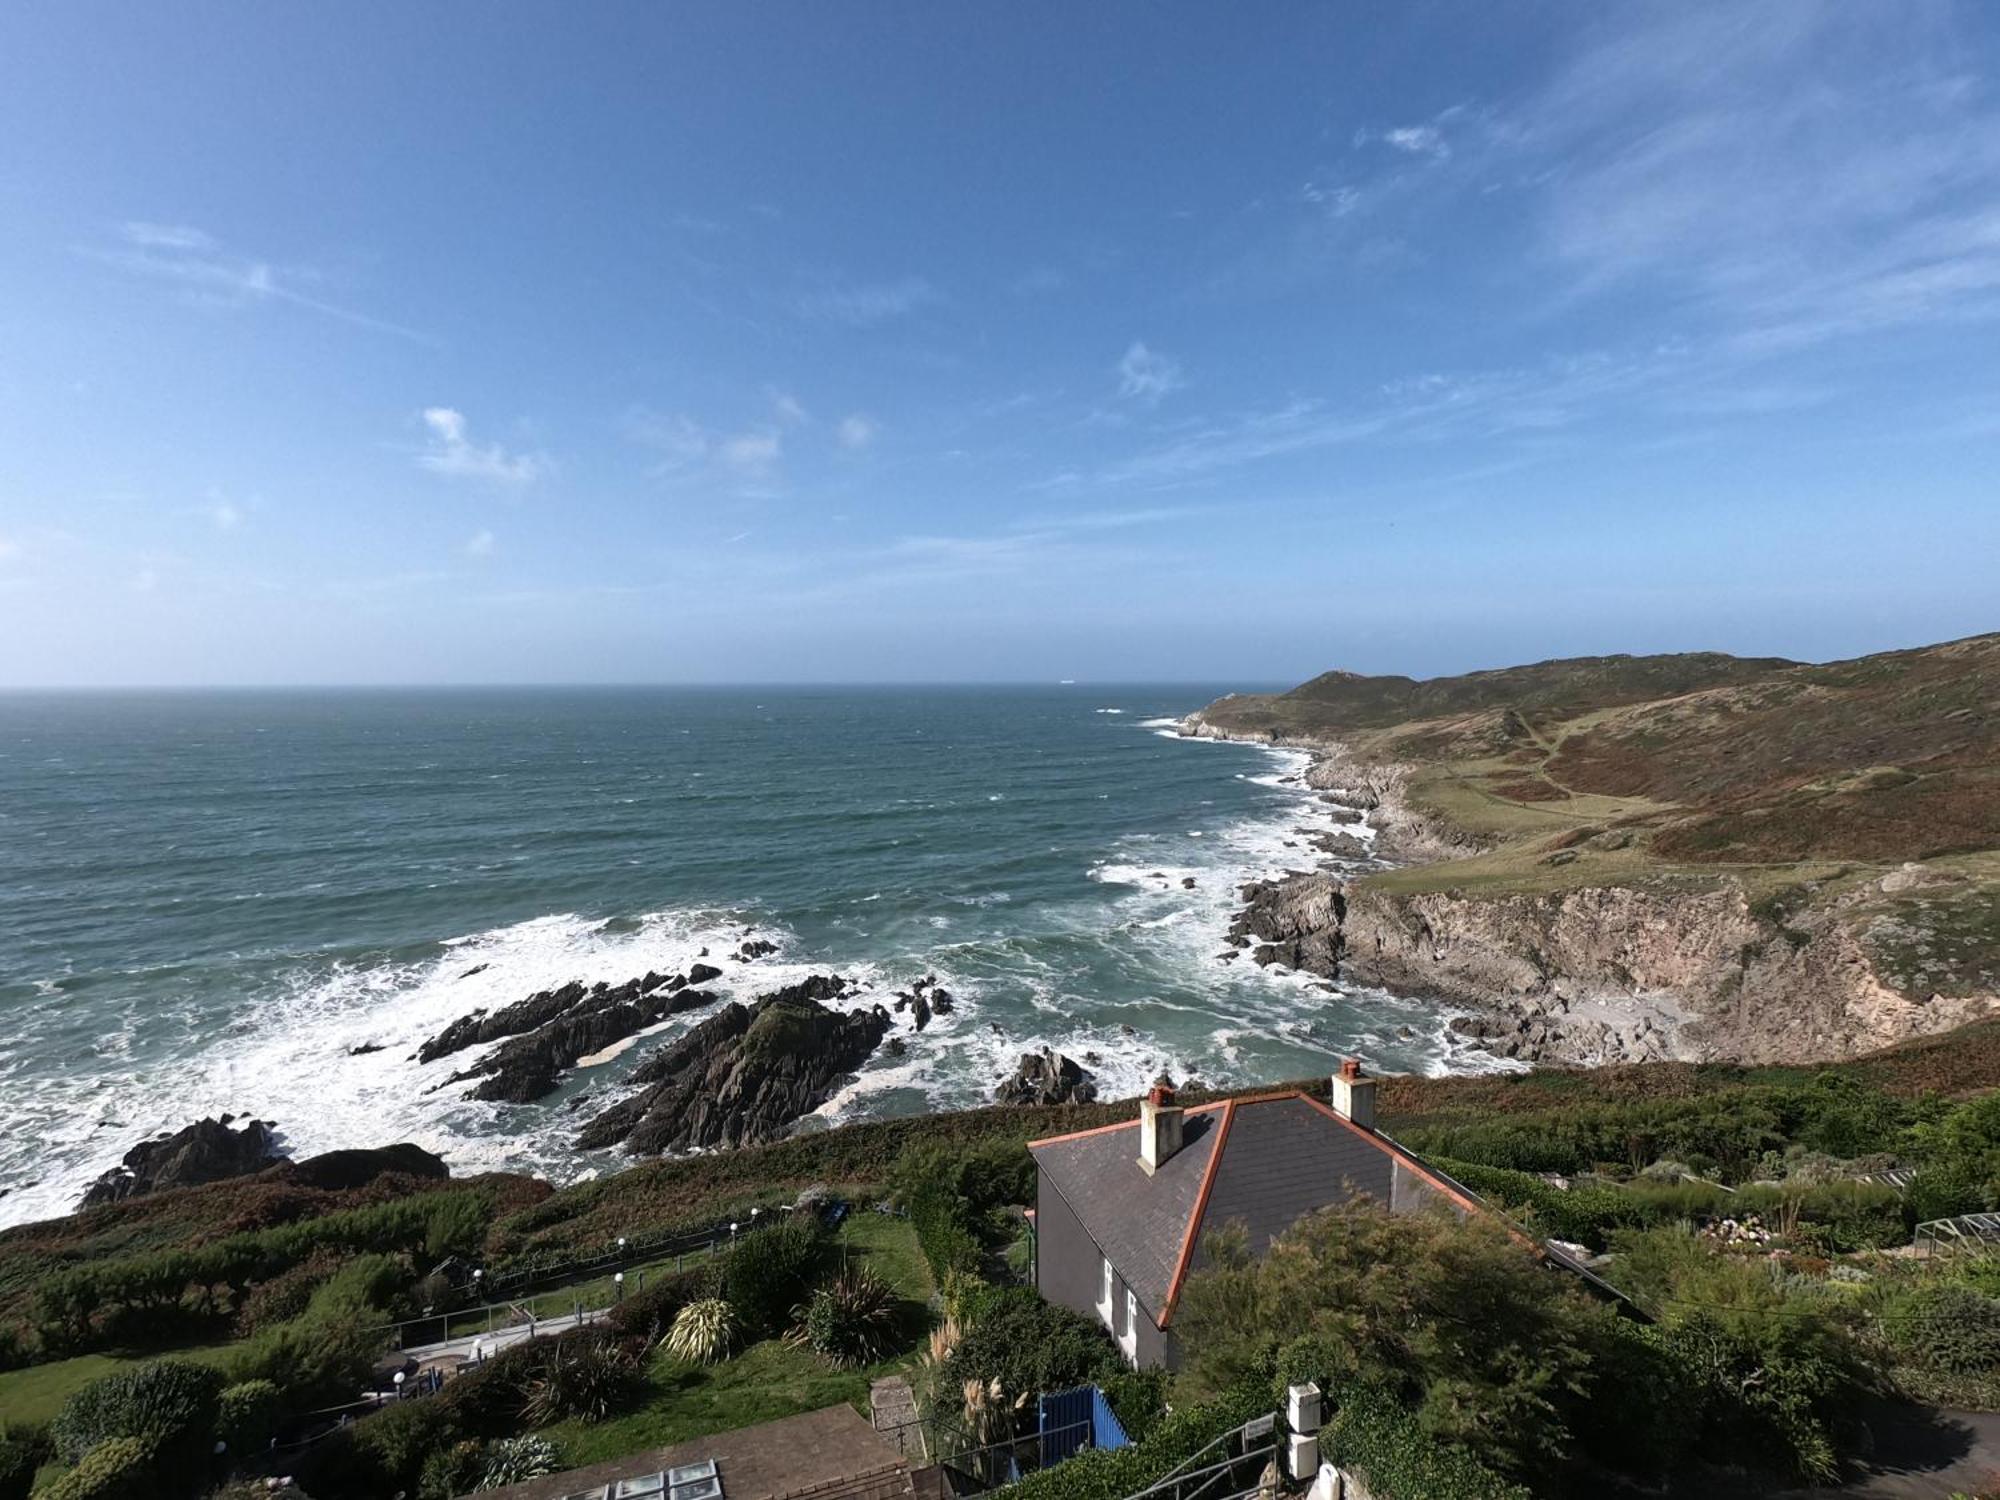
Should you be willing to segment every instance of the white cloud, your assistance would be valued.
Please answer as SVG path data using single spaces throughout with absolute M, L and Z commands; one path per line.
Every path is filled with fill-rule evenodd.
M 1384 133 L 1382 139 L 1391 146 L 1406 153 L 1443 159 L 1450 155 L 1450 149 L 1437 126 L 1425 125 L 1390 129 Z
M 143 248 L 193 251 L 218 249 L 215 239 L 205 232 L 189 226 L 157 224 L 137 221 L 129 221 L 121 226 L 120 233 L 128 242 Z
M 1133 342 L 1119 362 L 1120 394 L 1127 398 L 1155 402 L 1184 384 L 1181 367 L 1175 360 L 1150 350 L 1143 342 Z
M 492 555 L 496 549 L 497 539 L 491 530 L 482 529 L 474 534 L 466 543 L 464 549 L 467 556 L 475 558 L 484 558 Z
M 231 252 L 210 234 L 190 226 L 131 221 L 119 226 L 116 247 L 83 249 L 78 253 L 128 273 L 170 283 L 192 304 L 207 307 L 238 308 L 277 303 L 301 308 L 354 325 L 425 343 L 435 342 L 416 330 L 324 299 L 303 289 L 320 278 L 306 267 L 281 268 L 263 260 Z
M 219 495 L 212 495 L 210 501 L 202 508 L 202 512 L 217 530 L 228 531 L 236 529 L 243 521 L 243 512 L 238 506 Z
M 744 482 L 762 485 L 774 478 L 782 455 L 782 441 L 778 431 L 768 429 L 742 433 L 723 439 L 715 450 L 723 466 Z
M 865 415 L 855 413 L 846 417 L 838 424 L 837 439 L 841 447 L 850 450 L 857 450 L 870 446 L 878 432 L 877 424 Z
M 424 409 L 421 417 L 430 434 L 430 442 L 417 458 L 420 466 L 432 472 L 456 478 L 465 478 L 516 488 L 530 485 L 547 472 L 547 459 L 537 454 L 510 453 L 497 443 L 480 446 L 469 439 L 466 418 L 459 411 L 444 406 Z
M 779 421 L 787 425 L 799 425 L 809 420 L 806 410 L 793 394 L 774 388 L 769 392 L 774 413 Z
M 903 316 L 942 300 L 941 295 L 931 283 L 920 277 L 906 277 L 892 282 L 836 286 L 811 293 L 800 299 L 798 308 L 809 317 L 861 326 L 866 326 Z

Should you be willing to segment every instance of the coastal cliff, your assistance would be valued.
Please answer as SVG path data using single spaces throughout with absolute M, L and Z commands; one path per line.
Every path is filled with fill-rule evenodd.
M 1882 767 L 1874 703 L 1848 704 L 1862 747 L 1845 767 L 1786 766 L 1788 781 L 1744 792 L 1741 764 L 1695 771 L 1669 766 L 1682 788 L 1710 775 L 1730 796 L 1661 796 L 1671 776 L 1636 756 L 1586 790 L 1574 783 L 1592 765 L 1579 734 L 1639 717 L 1700 724 L 1702 695 L 1760 692 L 1764 677 L 1814 669 L 1704 657 L 1668 684 L 1685 690 L 1663 704 L 1634 693 L 1606 713 L 1618 674 L 1596 658 L 1584 697 L 1524 710 L 1484 682 L 1431 719 L 1396 717 L 1438 705 L 1438 684 L 1330 677 L 1335 704 L 1230 696 L 1183 721 L 1183 734 L 1304 748 L 1314 755 L 1306 784 L 1363 815 L 1374 832 L 1372 861 L 1343 860 L 1248 888 L 1230 941 L 1254 960 L 1465 1008 L 1451 1026 L 1465 1040 L 1510 1058 L 1578 1064 L 1670 1059 L 1768 1062 L 1849 1057 L 1956 1027 L 2000 1010 L 2000 858 L 1963 785 L 1937 804 L 1967 811 L 1952 828 L 1922 821 L 1895 848 L 1867 794 L 1942 776 Z M 1922 700 L 1951 774 L 1992 759 L 1994 637 L 1942 649 L 1974 690 Z M 1709 843 L 1775 842 L 1781 816 L 1807 830 L 1802 846 L 1762 860 L 1688 858 Z M 1528 700 L 1564 663 L 1547 663 L 1513 686 Z M 1637 659 L 1646 670 L 1627 675 L 1650 687 L 1666 659 Z M 1911 741 L 1910 713 L 1898 711 L 1895 723 Z M 1384 681 L 1406 701 L 1382 704 Z

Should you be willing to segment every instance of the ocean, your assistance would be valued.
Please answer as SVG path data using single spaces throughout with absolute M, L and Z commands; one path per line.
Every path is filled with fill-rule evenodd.
M 137 1139 L 221 1111 L 271 1118 L 297 1153 L 413 1139 L 465 1171 L 513 1167 L 569 1179 L 617 1164 L 572 1149 L 580 1093 L 608 1104 L 624 1071 L 699 1015 L 677 1019 L 534 1106 L 470 1103 L 410 1059 L 417 1044 L 456 1017 L 558 984 L 685 969 L 705 947 L 726 971 L 713 987 L 743 1000 L 814 972 L 840 972 L 866 985 L 858 1005 L 932 972 L 960 1002 L 894 1058 L 881 1053 L 819 1113 L 827 1121 L 982 1103 L 1023 1053 L 1047 1043 L 1090 1062 L 1107 1097 L 1138 1092 L 1162 1069 L 1220 1084 L 1309 1076 L 1356 1048 L 1379 1068 L 1431 1072 L 1493 1065 L 1450 1044 L 1443 1008 L 1218 959 L 1242 881 L 1313 863 L 1302 833 L 1327 826 L 1327 808 L 1298 782 L 1299 753 L 1176 737 L 1170 724 L 1222 688 L 1081 685 L 1065 687 L 211 691 L 0 694 L 0 1225 L 60 1214 Z M 780 951 L 748 965 L 722 960 L 751 929 Z

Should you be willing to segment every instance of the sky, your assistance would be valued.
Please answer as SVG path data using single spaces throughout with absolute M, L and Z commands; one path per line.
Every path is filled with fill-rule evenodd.
M 1563 655 L 1709 648 L 1822 660 L 2000 628 L 2000 13 L 1987 3 L 1213 5 L 1097 3 L 99 4 L 0 7 L 0 685 L 1298 679 L 1332 667 L 1429 675 Z

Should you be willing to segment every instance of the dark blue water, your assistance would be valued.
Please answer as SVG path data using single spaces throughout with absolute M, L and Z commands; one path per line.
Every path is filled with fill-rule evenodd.
M 0 695 L 0 1097 L 15 1128 L 0 1144 L 0 1223 L 59 1212 L 136 1137 L 220 1109 L 274 1116 L 299 1150 L 416 1138 L 467 1168 L 508 1162 L 568 1174 L 598 1165 L 568 1151 L 568 1094 L 615 1095 L 618 1078 L 653 1041 L 579 1073 L 560 1098 L 532 1107 L 466 1103 L 408 1060 L 414 1044 L 458 1015 L 573 978 L 618 980 L 730 951 L 750 927 L 782 952 L 729 971 L 718 987 L 742 998 L 828 968 L 882 989 L 934 970 L 962 1001 L 897 1059 L 879 1058 L 823 1112 L 828 1119 L 983 1100 L 1023 1050 L 1044 1043 L 1093 1054 L 1107 1090 L 1136 1092 L 1161 1068 L 1226 1082 L 1309 1074 L 1355 1042 L 1386 1065 L 1437 1066 L 1436 1013 L 1215 960 L 1241 879 L 1309 862 L 1298 833 L 1322 817 L 1287 753 L 1174 738 L 1159 721 L 1199 707 L 1221 689 L 1099 686 L 1040 689 L 471 690 Z

